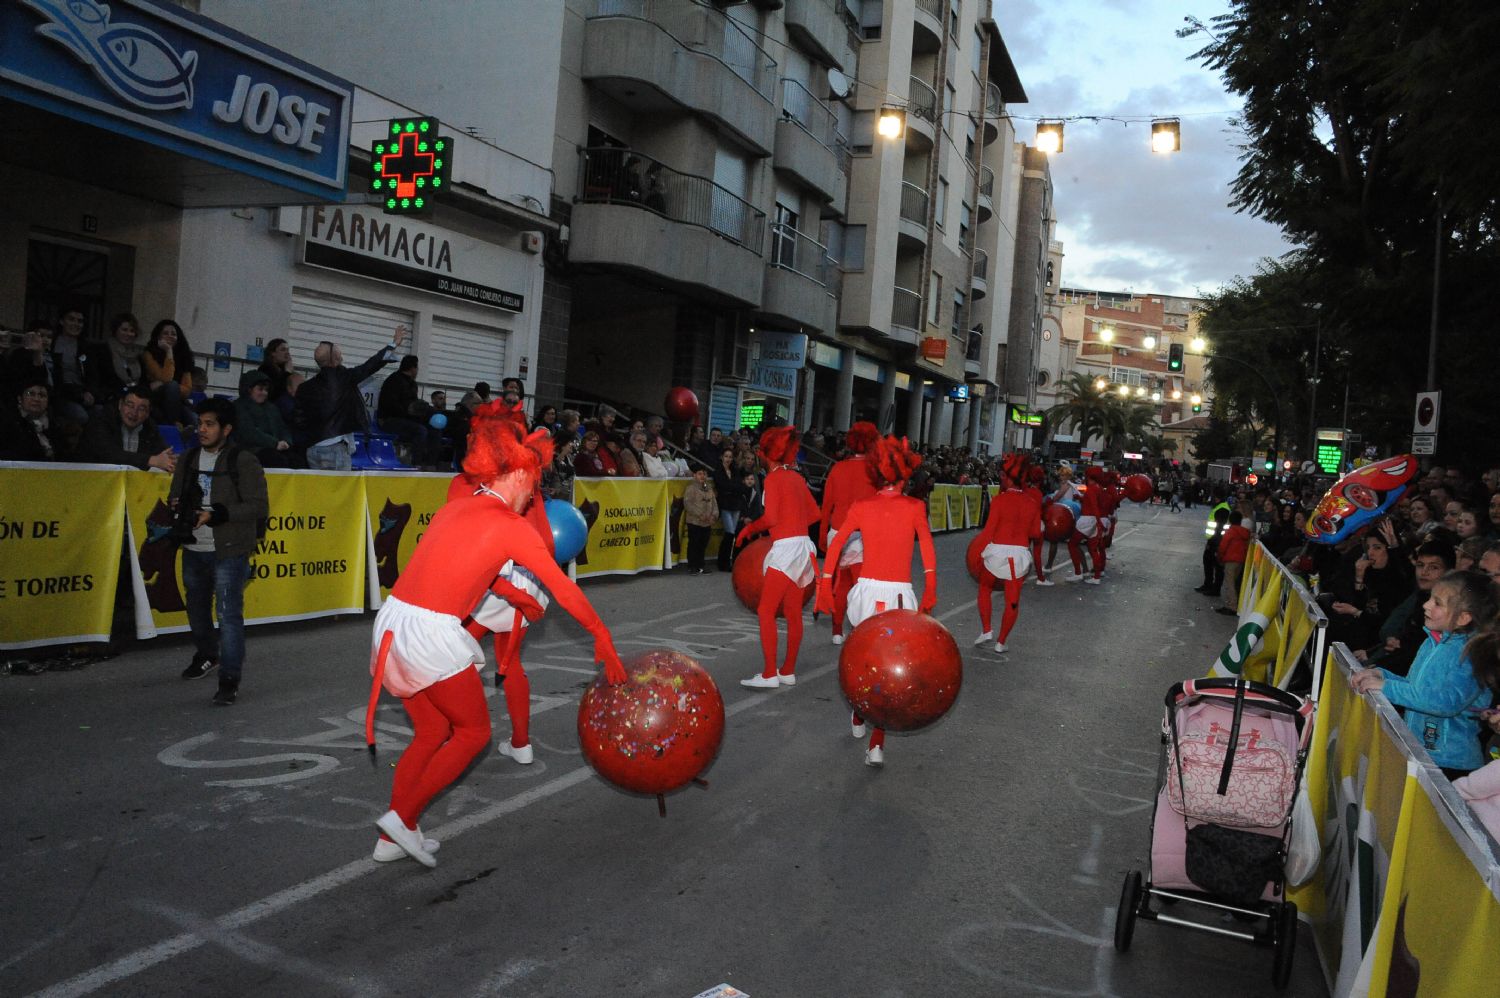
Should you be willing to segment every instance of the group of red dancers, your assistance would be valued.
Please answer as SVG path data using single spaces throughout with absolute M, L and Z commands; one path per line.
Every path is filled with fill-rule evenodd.
M 373 680 L 365 732 L 373 754 L 375 706 L 382 688 L 401 698 L 415 734 L 396 765 L 389 810 L 376 821 L 381 833 L 372 858 L 382 863 L 408 856 L 431 868 L 439 843 L 424 836 L 417 821 L 432 799 L 456 779 L 489 744 L 493 732 L 480 673 L 486 657 L 478 641 L 493 633 L 496 662 L 513 734 L 498 750 L 523 766 L 534 761 L 529 738 L 530 688 L 519 654 L 527 624 L 541 617 L 552 597 L 591 634 L 608 683 L 627 678 L 607 628 L 574 582 L 556 564 L 539 487 L 540 472 L 552 459 L 548 432 L 527 433 L 523 412 L 499 399 L 480 407 L 473 418 L 464 466 L 375 620 L 370 663 Z M 758 615 L 764 669 L 740 684 L 759 691 L 795 685 L 805 589 L 817 580 L 816 611 L 831 614 L 834 645 L 843 644 L 844 630 L 892 608 L 931 612 L 936 603 L 936 559 L 926 503 L 904 492 L 921 459 L 904 438 L 881 437 L 873 424 L 861 421 L 846 433 L 847 456 L 831 468 L 820 508 L 796 466 L 801 435 L 790 426 L 764 432 L 758 450 L 766 468 L 764 515 L 745 526 L 736 544 L 769 532 Z M 1078 490 L 1066 468 L 1061 487 L 1049 497 L 1041 494 L 1042 470 L 1011 454 L 1002 464 L 1006 487 L 992 499 L 985 524 L 978 612 L 983 632 L 975 642 L 1002 652 L 1018 616 L 1021 585 L 1034 564 L 1040 585 L 1048 585 L 1041 566 L 1042 511 L 1048 503 L 1077 499 L 1084 509 L 1068 542 L 1076 580 L 1101 580 L 1118 496 L 1118 478 L 1090 467 L 1087 489 Z M 883 765 L 884 730 L 874 728 L 865 751 L 867 765 Z M 1006 602 L 997 639 L 991 624 L 995 581 L 1003 585 Z M 914 549 L 921 554 L 925 580 L 920 600 L 912 588 L 911 565 Z M 868 726 L 856 712 L 849 721 L 854 738 L 865 738 Z M 778 615 L 787 622 L 785 654 L 778 659 Z M 1093 560 L 1093 576 L 1084 575 L 1084 548 Z

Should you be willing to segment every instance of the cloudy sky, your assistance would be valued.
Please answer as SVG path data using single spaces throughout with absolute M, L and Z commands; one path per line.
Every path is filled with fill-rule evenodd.
M 1166 157 L 1149 152 L 1150 123 L 1068 122 L 1063 153 L 1052 158 L 1059 238 L 1064 244 L 1063 284 L 1072 287 L 1190 295 L 1215 289 L 1254 270 L 1258 260 L 1288 250 L 1276 228 L 1227 207 L 1230 184 L 1238 168 L 1238 136 L 1226 122 L 1239 103 L 1224 91 L 1218 77 L 1188 58 L 1204 44 L 1200 37 L 1178 39 L 1174 34 L 1189 14 L 1206 22 L 1228 6 L 1218 0 L 994 0 L 994 13 L 1030 101 L 1010 108 L 1014 114 L 1027 116 L 1136 115 L 1181 116 L 1182 152 Z M 1017 121 L 1018 138 L 1034 142 L 1034 122 Z

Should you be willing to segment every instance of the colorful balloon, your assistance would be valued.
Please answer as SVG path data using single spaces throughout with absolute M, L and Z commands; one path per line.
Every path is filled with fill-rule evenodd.
M 448 419 L 447 415 L 440 412 L 432 414 L 428 421 L 430 426 L 435 429 L 441 430 L 447 427 Z
M 1049 542 L 1065 542 L 1072 534 L 1076 518 L 1073 506 L 1067 503 L 1053 503 L 1046 506 L 1043 511 L 1043 536 Z
M 669 419 L 679 422 L 688 423 L 696 422 L 699 412 L 699 401 L 695 393 L 684 387 L 673 387 L 667 394 L 664 401 L 664 410 Z
M 1304 529 L 1306 537 L 1314 543 L 1336 544 L 1387 512 L 1407 489 L 1418 468 L 1417 458 L 1408 454 L 1386 459 L 1357 469 L 1340 478 L 1324 495 L 1308 518 Z
M 732 571 L 732 586 L 736 595 L 744 606 L 753 612 L 757 612 L 764 583 L 764 563 L 772 544 L 769 536 L 762 536 L 749 543 L 736 555 Z M 816 594 L 816 577 L 812 582 L 802 590 L 802 604 L 807 604 Z M 731 542 L 726 538 L 725 543 Z
M 985 576 L 990 574 L 984 566 L 982 560 L 982 553 L 988 542 L 984 533 L 980 533 L 975 536 L 967 546 L 965 560 L 969 573 L 976 583 L 982 580 Z
M 1137 503 L 1147 502 L 1153 497 L 1155 489 L 1153 481 L 1149 476 L 1142 474 L 1133 474 L 1124 479 L 1123 488 L 1126 498 Z
M 623 789 L 637 793 L 661 795 L 680 788 L 699 776 L 715 758 L 723 737 L 725 718 L 723 699 L 711 676 L 693 658 L 676 651 L 655 648 L 624 660 L 628 679 L 620 685 L 609 685 L 601 673 L 586 690 L 580 704 L 577 726 L 580 747 L 587 762 L 603 779 Z
M 547 519 L 552 533 L 555 559 L 561 566 L 571 562 L 581 553 L 586 543 L 588 528 L 583 514 L 569 502 L 556 499 L 547 499 L 544 506 Z
M 938 622 L 926 614 L 910 610 L 893 610 L 870 617 L 853 630 L 843 645 L 839 659 L 839 680 L 845 696 L 856 713 L 878 727 L 891 731 L 913 731 L 928 726 L 943 716 L 954 703 L 962 685 L 962 658 L 954 637 Z

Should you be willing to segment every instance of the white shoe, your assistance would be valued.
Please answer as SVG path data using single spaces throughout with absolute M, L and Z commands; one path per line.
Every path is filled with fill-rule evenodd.
M 406 858 L 407 854 L 401 847 L 394 842 L 386 839 L 378 839 L 372 855 L 373 862 L 386 863 Z M 440 847 L 440 841 L 423 837 L 422 842 L 423 848 L 429 853 L 436 853 Z M 419 825 L 416 831 L 419 838 L 422 834 Z
M 396 846 L 426 867 L 433 868 L 437 865 L 434 857 L 424 846 L 424 839 L 419 833 L 406 827 L 395 811 L 390 810 L 376 820 L 376 824 Z
M 1085 584 L 1098 585 L 1102 584 L 1102 578 L 1098 577 L 1087 577 L 1082 580 Z
M 1070 583 L 1074 583 L 1082 581 L 1085 577 L 1081 574 L 1076 574 L 1072 575 L 1064 576 L 1064 581 Z
M 766 677 L 757 675 L 750 678 L 741 680 L 740 685 L 744 687 L 755 689 L 773 689 L 777 687 L 781 684 L 777 676 Z
M 530 743 L 518 748 L 513 746 L 508 739 L 498 743 L 497 749 L 498 753 L 509 758 L 522 765 L 530 765 L 534 760 L 534 750 Z
M 994 646 L 994 651 L 998 654 L 1005 654 L 1008 650 L 1005 644 L 997 641 Z
M 832 634 L 832 644 L 835 646 L 841 646 L 844 642 L 845 639 L 843 634 Z
M 1035 584 L 1040 587 L 1051 587 L 1055 585 L 1054 581 L 1047 579 L 1038 579 Z
M 795 686 L 797 681 L 795 674 L 789 674 L 783 673 L 778 675 L 779 685 L 786 686 Z
M 867 733 L 867 728 L 864 722 L 857 720 L 857 714 L 851 713 L 851 732 L 853 737 L 857 739 L 865 737 Z
M 883 766 L 883 752 L 881 746 L 876 746 L 868 749 L 866 753 L 865 762 L 866 766 L 879 767 Z
M 981 634 L 972 642 L 975 647 L 981 646 L 994 640 L 994 634 L 992 630 L 987 630 Z

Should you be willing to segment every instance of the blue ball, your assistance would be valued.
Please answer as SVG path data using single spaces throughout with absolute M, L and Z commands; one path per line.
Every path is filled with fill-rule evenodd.
M 1073 512 L 1075 522 L 1082 517 L 1081 507 L 1081 503 L 1075 499 L 1064 500 L 1062 504 L 1066 506 Z
M 580 511 L 567 501 L 549 498 L 545 503 L 545 511 L 553 536 L 555 560 L 561 565 L 565 565 L 575 559 L 585 546 L 588 531 L 586 522 Z
M 447 425 L 448 419 L 444 413 L 439 412 L 433 414 L 429 420 L 429 424 L 432 428 L 440 430 L 444 429 Z

